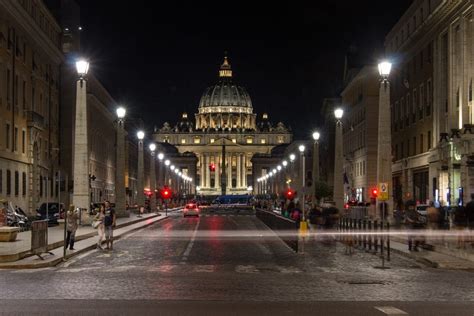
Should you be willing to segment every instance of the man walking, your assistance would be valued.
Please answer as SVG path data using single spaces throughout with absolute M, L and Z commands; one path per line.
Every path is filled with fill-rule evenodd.
M 78 226 L 78 211 L 76 210 L 74 205 L 70 205 L 67 215 L 66 228 L 67 229 L 66 246 L 64 247 L 71 249 L 69 250 L 74 250 L 75 234 L 77 230 Z
M 105 201 L 105 212 L 104 223 L 105 229 L 106 249 L 109 250 L 113 250 L 113 229 L 115 228 L 116 224 L 116 217 L 115 210 L 110 206 L 110 202 L 109 201 Z

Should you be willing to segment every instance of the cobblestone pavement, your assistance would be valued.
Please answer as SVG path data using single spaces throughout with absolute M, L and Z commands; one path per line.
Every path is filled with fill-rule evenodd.
M 198 218 L 182 218 L 180 214 L 136 232 L 115 243 L 113 251 L 93 251 L 80 256 L 58 267 L 36 270 L 0 270 L 2 299 L 89 299 L 141 300 L 248 301 L 429 301 L 447 302 L 462 301 L 468 303 L 474 302 L 474 273 L 467 271 L 456 271 L 428 268 L 408 259 L 393 254 L 387 270 L 373 269 L 381 262 L 377 256 L 356 251 L 352 256 L 344 255 L 344 247 L 339 244 L 328 246 L 307 242 L 304 254 L 295 254 L 277 236 L 259 238 L 259 231 L 265 236 L 271 232 L 254 215 L 234 214 L 205 214 Z M 222 232 L 233 233 L 223 237 Z

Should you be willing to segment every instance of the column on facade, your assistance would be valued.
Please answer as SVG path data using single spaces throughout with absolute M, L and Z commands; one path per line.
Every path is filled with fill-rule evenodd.
M 227 189 L 231 189 L 232 187 L 232 155 L 230 152 L 229 155 L 227 159 L 228 160 L 227 165 L 228 163 L 227 170 Z
M 241 167 L 242 167 L 241 175 L 242 179 L 242 187 L 246 189 L 247 187 L 247 172 L 246 163 L 247 163 L 246 159 L 246 155 L 244 153 L 242 156 L 242 163 Z
M 236 184 L 237 188 L 241 188 L 242 187 L 241 182 L 241 161 L 242 155 L 241 153 L 237 153 L 236 157 L 237 161 L 236 168 L 236 174 L 237 182 Z
M 220 179 L 220 155 L 221 154 L 217 153 L 215 155 L 215 188 L 218 190 L 220 190 L 221 186 Z
M 203 188 L 204 188 L 205 184 L 205 158 L 204 154 L 201 154 L 200 157 L 200 187 Z
M 207 153 L 205 155 L 205 164 L 204 168 L 206 176 L 205 179 L 205 188 L 210 188 L 210 172 L 208 168 L 209 168 L 210 162 L 210 155 L 211 154 Z

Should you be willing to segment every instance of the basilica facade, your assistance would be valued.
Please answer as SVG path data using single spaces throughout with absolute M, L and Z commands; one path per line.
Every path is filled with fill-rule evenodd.
M 183 113 L 180 121 L 174 126 L 166 122 L 161 128 L 155 129 L 154 140 L 164 148 L 175 147 L 179 155 L 186 156 L 194 154 L 197 159 L 192 161 L 196 166 L 176 165 L 184 174 L 193 177 L 200 194 L 205 195 L 236 194 L 243 194 L 252 193 L 253 180 L 251 159 L 256 154 L 266 154 L 270 155 L 273 148 L 278 145 L 289 144 L 292 140 L 292 131 L 281 122 L 275 125 L 270 122 L 268 114 L 263 113 L 260 117 L 254 113 L 251 99 L 246 89 L 235 82 L 231 66 L 226 56 L 218 72 L 218 82 L 205 90 L 200 100 L 197 112 L 193 120 L 187 113 Z M 265 169 L 260 170 L 264 173 Z

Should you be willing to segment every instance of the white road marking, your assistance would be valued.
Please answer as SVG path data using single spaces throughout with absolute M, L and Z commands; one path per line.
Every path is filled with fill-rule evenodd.
M 195 239 L 198 231 L 199 223 L 200 225 L 200 220 L 198 220 L 198 221 L 192 235 L 190 242 L 189 242 L 185 251 L 183 254 L 181 261 L 181 264 L 185 263 L 191 251 L 194 244 Z
M 235 269 L 236 272 L 241 273 L 258 273 L 259 271 L 255 266 L 251 265 L 237 265 Z
M 153 272 L 171 272 L 171 270 L 173 270 L 176 265 L 160 265 L 162 266 L 153 267 L 148 269 L 148 271 Z
M 383 306 L 377 307 L 378 306 L 374 307 L 376 309 L 387 315 L 407 315 L 409 314 L 397 308 L 390 306 Z
M 45 271 L 52 270 L 55 268 L 48 267 L 44 267 L 46 268 L 25 269 L 13 270 L 9 272 L 12 273 L 21 273 L 25 274 L 30 273 L 35 273 L 41 271 Z
M 290 266 L 290 267 L 277 266 L 277 270 L 278 269 L 280 273 L 288 274 L 293 273 L 300 273 L 302 272 L 299 268 L 293 267 Z
M 197 265 L 193 267 L 193 272 L 208 272 L 206 273 L 214 272 L 215 270 L 215 266 L 213 265 Z

